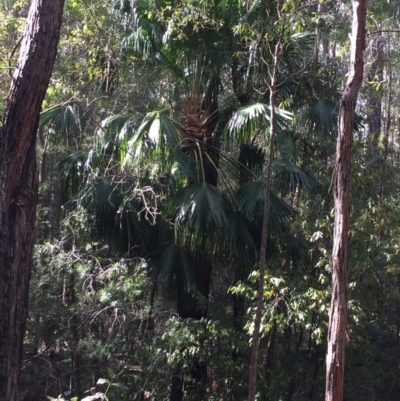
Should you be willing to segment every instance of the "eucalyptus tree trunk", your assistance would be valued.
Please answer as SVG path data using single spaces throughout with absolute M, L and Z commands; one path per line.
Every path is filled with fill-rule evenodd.
M 277 126 L 276 123 L 275 100 L 279 62 L 283 49 L 283 37 L 282 33 L 277 39 L 274 52 L 273 65 L 271 73 L 271 80 L 269 85 L 270 95 L 269 99 L 270 103 L 270 127 L 269 144 L 270 148 L 268 162 L 267 172 L 265 182 L 265 197 L 264 212 L 261 243 L 259 269 L 259 277 L 257 293 L 257 303 L 250 361 L 249 386 L 248 401 L 254 401 L 256 396 L 257 384 L 257 366 L 259 350 L 260 336 L 260 331 L 263 307 L 263 302 L 264 286 L 266 267 L 266 256 L 270 202 L 270 195 L 272 176 L 272 165 L 274 157 L 274 144 Z M 278 2 L 278 15 L 280 12 L 280 2 Z
M 23 340 L 26 320 L 30 273 L 33 261 L 33 248 L 35 240 L 36 210 L 38 184 L 37 179 L 35 147 L 40 108 L 47 89 L 55 59 L 60 30 L 64 0 L 33 0 L 30 9 L 17 67 L 14 73 L 10 90 L 7 99 L 0 135 L 0 401 L 17 401 Z
M 335 213 L 334 226 L 334 239 L 332 259 L 332 291 L 331 306 L 329 315 L 328 346 L 326 360 L 326 401 L 343 401 L 343 391 L 346 337 L 348 301 L 348 248 L 350 209 L 350 184 L 351 168 L 350 161 L 355 108 L 359 89 L 361 85 L 363 76 L 363 56 L 365 43 L 366 0 L 353 0 L 353 17 L 351 41 L 350 62 L 348 80 L 344 89 L 340 103 L 334 182 L 334 209 Z

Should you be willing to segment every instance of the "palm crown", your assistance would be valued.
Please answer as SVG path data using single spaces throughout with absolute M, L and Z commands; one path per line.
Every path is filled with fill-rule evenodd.
M 123 52 L 139 56 L 144 64 L 163 63 L 174 83 L 169 108 L 161 101 L 159 107 L 146 113 L 141 109 L 128 114 L 109 116 L 98 125 L 91 146 L 69 155 L 60 164 L 66 212 L 82 207 L 93 216 L 98 233 L 112 240 L 111 251 L 144 258 L 175 296 L 179 317 L 201 319 L 206 315 L 213 269 L 221 265 L 232 267 L 234 280 L 245 280 L 257 262 L 261 238 L 261 228 L 266 190 L 262 179 L 265 169 L 265 151 L 269 145 L 267 141 L 271 109 L 265 102 L 269 88 L 263 83 L 268 77 L 269 43 L 274 41 L 274 9 L 256 1 L 249 10 L 239 8 L 230 0 L 213 2 L 186 2 L 172 12 L 157 2 L 125 2 L 119 12 L 129 22 Z M 291 111 L 277 108 L 278 130 L 275 141 L 274 182 L 271 197 L 271 215 L 267 253 L 270 258 L 277 252 L 291 252 L 299 243 L 291 233 L 290 224 L 294 215 L 295 199 L 301 188 L 314 192 L 319 187 L 316 179 L 299 166 L 308 144 L 293 120 L 294 112 L 307 109 L 289 77 L 300 68 L 310 50 L 310 35 L 288 35 L 285 39 L 286 51 L 280 67 L 278 97 L 282 104 L 297 104 Z M 321 99 L 311 110 L 302 128 L 334 131 L 335 103 Z M 70 116 L 74 107 L 53 109 L 42 115 L 42 123 L 73 130 L 79 126 Z M 258 35 L 242 40 L 243 32 L 248 24 L 258 26 Z M 197 7 L 206 7 L 206 12 L 196 13 Z
M 263 9 L 261 2 L 254 2 L 249 10 L 237 8 L 231 1 L 226 1 L 193 3 L 176 7 L 172 13 L 157 3 L 135 1 L 132 5 L 125 1 L 119 11 L 130 22 L 126 42 L 127 50 L 146 59 L 165 64 L 175 80 L 173 108 L 130 116 L 116 115 L 104 120 L 90 149 L 71 154 L 60 163 L 66 211 L 80 206 L 92 212 L 99 230 L 113 236 L 117 251 L 147 257 L 158 266 L 158 270 L 182 296 L 190 289 L 196 288 L 196 276 L 202 276 L 201 266 L 208 265 L 205 289 L 199 293 L 207 298 L 213 262 L 227 257 L 237 259 L 233 265 L 243 271 L 239 276 L 244 277 L 255 264 L 265 192 L 261 178 L 264 167 L 264 134 L 268 129 L 269 105 L 254 102 L 254 91 L 268 66 L 252 58 L 257 44 L 255 37 L 243 42 L 231 27 L 259 23 L 274 20 L 273 7 Z M 279 130 L 276 141 L 279 157 L 274 161 L 276 193 L 272 194 L 273 221 L 288 225 L 293 210 L 277 193 L 287 198 L 288 191 L 299 185 L 311 190 L 317 187 L 315 179 L 295 164 L 300 157 L 303 144 L 300 135 L 293 132 L 291 112 L 277 109 Z M 280 96 L 288 95 L 291 83 L 284 79 L 294 64 L 300 64 L 304 51 L 305 36 L 287 37 L 287 53 L 291 56 L 283 63 Z M 71 105 L 42 114 L 42 124 L 49 123 L 74 126 L 75 120 L 71 119 Z M 313 109 L 315 125 L 320 123 L 321 114 Z M 230 80 L 232 89 L 224 89 L 223 84 Z M 198 7 L 207 8 L 201 13 L 196 12 Z

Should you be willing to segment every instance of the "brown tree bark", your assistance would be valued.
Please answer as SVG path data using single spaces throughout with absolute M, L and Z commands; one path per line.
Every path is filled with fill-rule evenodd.
M 37 178 L 35 149 L 36 143 L 36 135 L 41 104 L 46 92 L 55 59 L 60 30 L 64 0 L 33 0 L 30 9 L 17 67 L 14 73 L 10 90 L 7 99 L 0 135 L 0 401 L 18 401 L 18 389 L 21 361 L 22 348 L 26 317 L 30 274 L 32 265 L 35 236 L 37 192 Z
M 359 89 L 362 83 L 364 62 L 363 57 L 365 45 L 366 0 L 353 0 L 353 17 L 351 41 L 350 64 L 348 79 L 341 97 L 338 124 L 338 132 L 336 152 L 336 161 L 334 177 L 334 209 L 335 213 L 334 226 L 334 239 L 332 259 L 332 291 L 331 306 L 329 315 L 328 344 L 326 360 L 326 390 L 325 397 L 326 401 L 343 401 L 343 390 L 347 316 L 348 290 L 348 248 L 350 209 L 350 184 L 351 166 L 350 161 L 355 108 Z

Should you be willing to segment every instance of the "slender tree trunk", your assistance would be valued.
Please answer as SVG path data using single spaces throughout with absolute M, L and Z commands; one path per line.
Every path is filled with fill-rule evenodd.
M 21 47 L 18 66 L 14 73 L 10 91 L 7 98 L 2 127 L 0 133 L 0 401 L 18 401 L 18 392 L 22 347 L 26 319 L 29 284 L 35 238 L 37 191 L 37 178 L 35 149 L 38 121 L 41 104 L 46 92 L 56 54 L 57 45 L 59 37 L 64 0 L 33 0 L 28 17 L 27 24 Z
M 269 338 L 267 347 L 266 351 L 266 355 L 264 364 L 266 371 L 266 376 L 267 380 L 271 380 L 272 373 L 274 366 L 274 355 L 276 340 L 277 329 L 277 325 L 278 324 L 274 323 L 271 331 L 270 332 L 270 338 Z
M 79 328 L 80 324 L 78 315 L 75 313 L 69 320 L 69 326 L 73 343 L 71 347 L 71 361 L 72 381 L 73 385 L 71 388 L 72 394 L 80 398 L 82 397 L 81 372 L 81 353 L 79 349 L 79 344 L 81 337 Z M 68 302 L 69 306 L 76 306 L 77 301 L 76 297 L 75 288 L 75 274 L 70 272 L 68 280 Z
M 269 146 L 270 146 L 267 171 L 265 183 L 265 199 L 263 223 L 261 244 L 260 257 L 259 278 L 257 294 L 257 303 L 254 328 L 250 361 L 249 386 L 248 401 L 254 401 L 256 396 L 257 384 L 257 366 L 259 350 L 260 336 L 260 331 L 263 307 L 264 279 L 266 268 L 266 254 L 269 216 L 270 202 L 270 195 L 272 176 L 272 165 L 274 157 L 274 144 L 276 132 L 275 98 L 279 63 L 283 48 L 283 37 L 282 33 L 278 38 L 275 46 L 274 55 L 274 63 L 271 74 L 271 80 L 269 88 L 270 92 L 270 106 L 271 110 Z M 278 2 L 278 14 L 280 14 L 280 2 Z
M 368 164 L 370 174 L 374 174 L 379 166 L 378 163 L 381 158 L 379 150 L 379 139 L 382 132 L 382 87 L 371 88 L 367 95 L 367 104 L 369 111 L 366 120 L 367 120 L 367 124 Z M 368 77 L 369 81 L 378 81 L 381 85 L 383 81 L 384 44 L 385 39 L 381 34 L 380 36 L 371 38 L 370 50 L 372 61 L 371 70 Z
M 383 132 L 384 136 L 383 140 L 384 144 L 382 159 L 382 171 L 379 188 L 379 196 L 382 200 L 385 194 L 385 184 L 387 180 L 387 176 L 386 171 L 389 163 L 388 156 L 389 145 L 392 119 L 391 114 L 392 87 L 392 68 L 391 63 L 387 63 L 386 68 L 385 77 L 387 82 L 388 88 L 387 99 L 385 103 L 386 112 L 384 117 L 385 121 Z M 388 60 L 391 60 L 391 39 L 389 35 L 387 38 L 387 56 Z
M 349 73 L 347 83 L 342 95 L 339 113 L 334 184 L 334 201 L 335 205 L 334 238 L 332 261 L 332 297 L 329 317 L 328 344 L 326 360 L 326 401 L 343 401 L 343 389 L 347 318 L 348 286 L 348 249 L 350 206 L 350 154 L 351 150 L 355 108 L 359 89 L 362 83 L 363 71 L 363 56 L 365 45 L 366 0 L 353 0 L 353 17 Z

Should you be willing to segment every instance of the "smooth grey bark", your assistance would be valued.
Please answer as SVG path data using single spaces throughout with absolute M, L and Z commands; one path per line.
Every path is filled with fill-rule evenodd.
M 334 178 L 334 238 L 332 258 L 332 295 L 329 315 L 328 344 L 326 360 L 326 384 L 325 401 L 343 401 L 343 391 L 346 337 L 348 302 L 348 244 L 350 223 L 350 189 L 351 167 L 350 162 L 355 108 L 359 90 L 363 78 L 365 39 L 366 7 L 366 0 L 353 0 L 353 18 L 351 39 L 350 60 L 348 79 L 341 98 L 338 122 L 338 133 L 336 151 L 336 160 Z
M 33 0 L 27 19 L 27 24 L 21 46 L 18 65 L 14 73 L 6 104 L 0 135 L 0 401 L 17 401 L 23 341 L 26 320 L 30 274 L 33 261 L 33 248 L 35 240 L 36 210 L 38 184 L 36 166 L 36 136 L 41 105 L 47 89 L 55 59 L 60 32 L 64 0 Z

